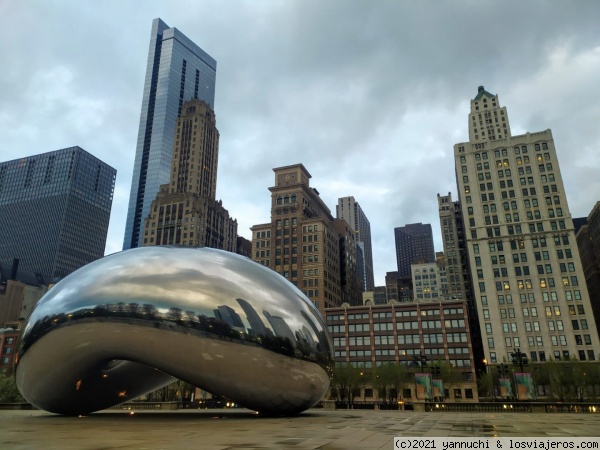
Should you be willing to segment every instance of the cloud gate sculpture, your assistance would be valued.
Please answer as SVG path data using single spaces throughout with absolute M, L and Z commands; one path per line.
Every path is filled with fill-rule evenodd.
M 333 362 L 331 341 L 321 316 L 311 302 L 293 285 L 273 271 L 238 255 L 214 249 L 161 246 L 134 249 L 108 256 L 87 265 L 62 280 L 41 299 L 24 326 L 20 337 L 16 370 L 17 387 L 28 402 L 46 411 L 70 415 L 86 414 L 120 404 L 180 379 L 251 409 L 272 414 L 295 414 L 313 406 L 322 399 L 329 386 Z

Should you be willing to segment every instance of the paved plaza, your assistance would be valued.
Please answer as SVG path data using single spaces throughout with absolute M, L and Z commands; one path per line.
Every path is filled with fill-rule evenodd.
M 393 449 L 393 436 L 466 437 L 573 437 L 600 436 L 600 414 L 490 413 L 416 413 L 409 411 L 382 411 L 346 410 L 328 411 L 313 409 L 296 417 L 276 418 L 264 417 L 246 410 L 184 410 L 168 412 L 139 411 L 134 414 L 114 410 L 83 417 L 67 417 L 54 415 L 40 411 L 0 411 L 0 450 L 23 449 L 197 449 L 217 450 L 264 449 L 320 449 L 324 450 L 361 449 Z

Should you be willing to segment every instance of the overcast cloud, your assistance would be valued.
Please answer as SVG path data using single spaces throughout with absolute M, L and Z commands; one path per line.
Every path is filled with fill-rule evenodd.
M 286 1 L 267 0 L 229 1 L 22 1 L 0 0 L 0 152 L 2 161 L 78 145 L 118 170 L 106 254 L 120 251 L 123 239 L 152 19 L 159 17 L 186 35 L 217 60 L 215 111 L 221 136 L 217 195 L 238 223 L 238 234 L 251 239 L 250 226 L 270 221 L 270 187 L 274 182 L 272 168 L 302 162 L 312 175 L 311 182 L 334 213 L 338 197 L 354 195 L 371 222 L 376 285 L 383 284 L 386 271 L 396 270 L 393 228 L 415 222 L 432 223 L 436 250 L 442 250 L 436 194 L 456 193 L 452 145 L 468 140 L 469 100 L 476 95 L 479 84 L 498 96 L 508 111 L 513 135 L 552 128 L 572 216 L 587 216 L 600 195 L 600 2 L 516 1 Z

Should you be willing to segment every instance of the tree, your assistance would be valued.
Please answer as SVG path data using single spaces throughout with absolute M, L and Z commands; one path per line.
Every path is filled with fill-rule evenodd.
M 338 400 L 347 402 L 348 408 L 349 410 L 351 408 L 354 400 L 354 390 L 362 385 L 364 380 L 363 373 L 360 369 L 350 365 L 344 365 L 342 366 L 336 366 L 334 369 L 332 381 L 332 385 L 335 390 L 335 395 Z
M 379 392 L 380 398 L 387 399 L 388 402 L 393 403 L 397 402 L 404 384 L 408 382 L 408 374 L 405 368 L 399 364 L 391 363 L 383 364 L 374 371 L 378 391 L 382 388 L 383 392 Z
M 12 376 L 8 376 L 0 373 L 0 403 L 20 403 L 25 401 L 18 390 L 14 379 Z
M 559 361 L 555 360 L 551 360 L 540 366 L 538 379 L 538 383 L 542 380 L 546 382 L 548 386 L 550 396 L 554 399 L 562 402 L 567 401 L 577 401 L 582 402 L 589 394 L 588 386 L 593 385 L 595 381 L 595 375 L 596 365 L 585 362 L 581 362 L 574 358 L 570 358 L 572 359 Z
M 493 397 L 494 382 L 493 375 L 487 372 L 481 373 L 477 380 L 478 387 L 479 391 L 479 396 L 485 398 L 489 398 Z
M 443 382 L 444 389 L 448 389 L 448 392 L 455 385 L 463 380 L 463 375 L 461 371 L 453 365 L 444 360 L 436 361 L 436 365 L 440 368 L 440 377 Z

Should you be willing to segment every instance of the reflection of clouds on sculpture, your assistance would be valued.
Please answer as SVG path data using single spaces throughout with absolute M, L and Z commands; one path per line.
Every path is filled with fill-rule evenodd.
M 26 324 L 20 343 L 17 382 L 24 396 L 34 404 L 50 411 L 79 414 L 104 408 L 131 399 L 130 395 L 108 401 L 119 382 L 132 394 L 139 395 L 168 382 L 164 374 L 156 375 L 154 368 L 254 409 L 283 413 L 298 412 L 311 406 L 322 398 L 328 386 L 332 362 L 331 342 L 321 317 L 310 301 L 294 286 L 278 274 L 243 257 L 218 250 L 177 247 L 147 247 L 111 255 L 82 268 L 55 286 L 39 303 Z M 32 376 L 42 372 L 41 362 L 46 360 L 52 354 L 58 362 L 67 357 L 63 375 L 79 372 L 86 382 L 79 383 L 77 395 L 70 395 L 68 386 L 51 394 L 31 384 L 41 382 Z M 114 374 L 119 373 L 120 381 L 97 385 L 94 377 L 112 360 L 121 359 L 128 362 L 112 367 Z M 99 332 L 110 332 L 109 338 L 77 348 L 78 340 Z M 145 373 L 144 391 L 136 387 L 126 368 L 137 374 Z M 163 346 L 166 340 L 172 341 L 171 353 L 165 348 L 165 354 L 149 351 L 147 346 Z M 218 346 L 229 358 L 206 352 L 218 342 Z M 266 394 L 253 383 L 270 383 L 272 393 Z M 58 391 L 69 398 L 65 406 L 59 405 Z M 97 395 L 82 392 L 88 385 L 100 390 Z M 181 362 L 172 352 L 183 352 L 188 358 Z M 116 334 L 124 335 L 119 342 L 109 344 Z M 301 374 L 289 383 L 290 372 Z M 61 377 L 55 374 L 52 383 L 61 383 Z M 51 381 L 43 379 L 49 388 Z

